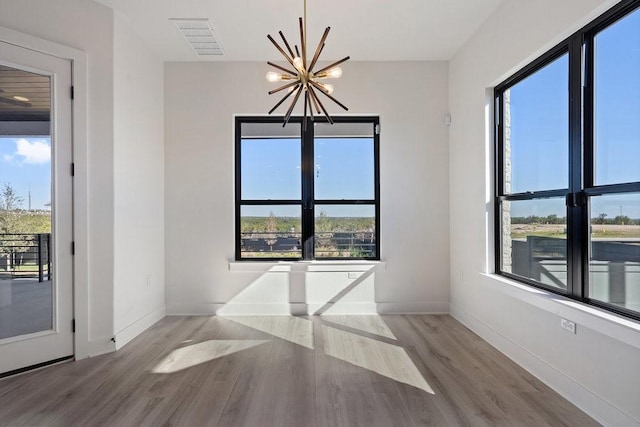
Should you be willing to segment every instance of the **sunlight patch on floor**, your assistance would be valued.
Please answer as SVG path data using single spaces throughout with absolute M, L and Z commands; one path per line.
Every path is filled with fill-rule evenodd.
M 323 325 L 322 327 L 324 350 L 326 354 L 396 381 L 418 388 L 430 394 L 434 394 L 433 390 L 414 364 L 404 349 L 400 347 L 364 337 Z
M 379 315 L 323 315 L 321 319 L 334 323 L 349 327 L 349 328 L 356 329 L 368 333 L 396 340 L 396 338 L 384 321 Z
M 179 348 L 174 350 L 168 355 L 152 369 L 152 373 L 161 373 L 165 374 L 172 373 L 182 370 L 248 349 L 271 341 L 269 340 L 209 340 Z
M 313 332 L 313 323 L 309 320 L 300 317 L 292 316 L 224 316 L 224 318 L 293 343 L 310 349 L 314 349 Z

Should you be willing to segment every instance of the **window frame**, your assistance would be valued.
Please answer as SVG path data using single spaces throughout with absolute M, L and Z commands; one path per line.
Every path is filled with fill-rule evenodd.
M 589 198 L 594 196 L 640 192 L 640 181 L 602 185 L 594 184 L 594 77 L 594 40 L 597 34 L 607 29 L 629 14 L 640 9 L 640 0 L 624 0 L 613 7 L 498 85 L 494 89 L 494 227 L 495 273 L 517 281 L 640 321 L 640 312 L 602 301 L 593 299 L 589 297 L 590 237 L 589 233 L 590 227 Z M 520 193 L 505 193 L 504 188 L 505 173 L 503 108 L 505 91 L 540 70 L 568 52 L 568 99 L 569 103 L 568 120 L 568 167 L 568 188 Z M 534 200 L 561 196 L 565 198 L 567 225 L 567 287 L 566 291 L 502 270 L 503 242 L 501 201 Z
M 235 141 L 234 153 L 235 157 L 235 261 L 242 261 L 333 261 L 337 260 L 344 261 L 380 261 L 380 181 L 379 116 L 332 116 L 332 120 L 336 123 L 368 123 L 372 125 L 374 173 L 374 199 L 315 199 L 314 188 L 314 123 L 329 123 L 325 117 L 315 117 L 313 121 L 299 116 L 292 116 L 287 126 L 295 124 L 300 125 L 301 163 L 301 198 L 288 200 L 269 200 L 242 199 L 241 165 L 242 147 L 242 135 L 241 128 L 243 123 L 282 123 L 284 118 L 275 116 L 236 116 L 234 129 Z M 315 212 L 316 206 L 330 206 L 332 205 L 369 205 L 374 206 L 375 218 L 375 256 L 355 257 L 315 257 Z M 242 206 L 256 206 L 268 206 L 279 205 L 300 206 L 301 212 L 301 257 L 242 257 L 241 212 Z

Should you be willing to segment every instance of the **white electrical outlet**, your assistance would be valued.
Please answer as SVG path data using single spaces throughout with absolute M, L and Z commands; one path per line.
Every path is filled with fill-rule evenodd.
M 576 326 L 575 322 L 567 320 L 568 319 L 561 318 L 561 327 L 566 330 L 575 334 L 576 334 Z

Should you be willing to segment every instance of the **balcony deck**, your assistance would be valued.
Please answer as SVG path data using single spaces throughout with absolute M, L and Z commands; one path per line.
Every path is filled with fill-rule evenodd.
M 0 279 L 0 339 L 52 329 L 52 281 L 39 282 L 37 278 L 16 278 L 14 279 Z

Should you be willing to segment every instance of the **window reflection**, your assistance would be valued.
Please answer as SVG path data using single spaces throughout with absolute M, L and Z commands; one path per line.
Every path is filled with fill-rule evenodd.
M 502 228 L 503 232 L 502 247 L 502 271 L 530 279 L 561 290 L 566 290 L 567 278 L 567 261 L 566 216 L 565 203 L 563 198 L 535 200 L 509 201 L 502 202 Z
M 640 193 L 610 195 L 593 197 L 590 202 L 591 222 L 590 241 L 589 292 L 590 298 L 595 299 L 633 310 L 640 311 Z

